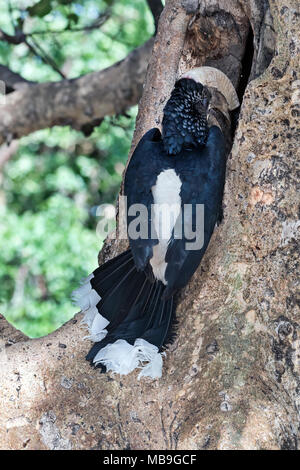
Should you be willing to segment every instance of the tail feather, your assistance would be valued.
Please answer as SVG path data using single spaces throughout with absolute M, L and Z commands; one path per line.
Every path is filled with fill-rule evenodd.
M 144 282 L 145 278 L 133 268 L 132 268 L 126 276 L 117 284 L 111 290 L 100 302 L 98 308 L 99 313 L 104 316 L 110 321 L 109 330 L 110 331 L 117 327 L 126 317 L 135 303 L 136 297 Z
M 120 254 L 96 268 L 94 272 L 93 271 L 94 277 L 100 279 L 101 273 L 105 272 L 105 273 L 109 274 L 111 272 L 115 271 L 118 266 L 125 264 L 123 263 L 129 259 L 133 259 L 132 255 L 131 250 L 126 250 Z
M 86 357 L 92 364 L 95 357 L 99 351 L 109 344 L 111 344 L 120 339 L 126 340 L 129 344 L 134 345 L 136 338 L 140 337 L 149 327 L 156 312 L 155 307 L 159 299 L 158 295 L 160 292 L 159 283 L 151 284 L 146 280 L 146 290 L 144 284 L 138 296 L 141 300 L 132 304 L 126 316 L 126 318 L 114 327 L 109 329 L 109 332 L 105 338 L 100 342 L 96 343 Z M 148 290 L 149 292 L 147 296 L 141 294 Z M 115 307 L 113 303 L 112 307 Z
M 124 339 L 129 343 L 133 345 L 137 337 L 142 337 L 143 333 L 149 328 L 149 324 L 153 324 L 153 318 L 163 307 L 163 301 L 156 311 L 155 307 L 159 301 L 159 294 L 161 290 L 157 289 L 156 301 L 152 302 L 149 309 L 145 310 L 143 315 L 141 315 L 142 301 L 134 304 L 131 308 L 125 319 L 121 322 L 115 327 L 110 329 L 106 338 L 99 345 L 99 350 L 108 344 L 113 342 L 119 339 Z
M 90 335 L 87 337 L 96 343 L 93 346 L 86 357 L 94 366 L 104 368 L 122 374 L 126 374 L 137 368 L 142 369 L 138 377 L 147 376 L 154 378 L 160 377 L 162 372 L 162 349 L 171 336 L 170 331 L 175 312 L 173 298 L 162 300 L 165 287 L 160 281 L 151 282 L 144 272 L 136 270 L 130 249 L 95 270 L 74 293 L 73 297 L 85 313 L 83 321 L 88 326 Z
M 128 272 L 128 271 L 134 267 L 134 263 L 133 258 L 130 252 L 125 252 L 124 256 L 120 255 L 116 258 L 116 264 L 112 263 L 113 260 L 108 261 L 107 269 L 104 269 L 106 263 L 99 268 L 94 271 L 94 276 L 91 281 L 91 285 L 93 289 L 97 291 L 102 298 L 111 291 L 112 286 L 122 279 Z
M 160 301 L 161 305 L 160 314 L 156 315 L 152 326 L 146 330 L 142 336 L 142 339 L 149 341 L 151 338 L 151 343 L 154 344 L 161 350 L 161 349 L 165 343 L 169 330 L 171 321 L 173 316 L 173 297 L 167 301 Z

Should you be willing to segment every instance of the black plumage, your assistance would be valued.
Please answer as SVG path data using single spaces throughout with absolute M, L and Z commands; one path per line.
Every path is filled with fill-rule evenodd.
M 207 109 L 209 102 L 210 94 L 207 88 L 200 83 L 190 79 L 182 78 L 176 82 L 175 86 L 170 98 L 165 106 L 162 124 L 163 130 L 163 142 L 166 153 L 171 155 L 178 154 L 184 148 L 193 146 L 198 147 L 205 145 L 208 133 L 207 114 Z
M 204 244 L 200 250 L 185 250 L 185 244 L 194 240 L 187 240 L 183 231 L 183 239 L 174 239 L 174 231 L 169 242 L 166 257 L 168 265 L 166 271 L 167 288 L 164 293 L 164 298 L 168 298 L 171 294 L 185 286 L 197 268 L 205 252 L 222 208 L 222 199 L 225 177 L 226 160 L 224 150 L 225 146 L 222 131 L 218 127 L 214 126 L 210 128 L 205 146 L 182 149 L 179 153 L 170 157 L 164 150 L 164 141 L 158 138 L 159 133 L 158 129 L 153 129 L 148 132 L 137 147 L 127 171 L 125 182 L 125 193 L 128 198 L 128 205 L 133 201 L 146 204 L 149 213 L 154 202 L 151 189 L 155 182 L 159 173 L 165 170 L 172 169 L 179 175 L 182 182 L 180 194 L 182 210 L 185 204 L 190 204 L 195 208 L 197 204 L 204 204 Z M 138 252 L 138 267 L 144 270 L 153 254 L 153 247 L 159 240 L 138 240 L 129 240 L 134 259 Z M 147 155 L 154 163 L 147 163 Z M 197 226 L 194 219 L 192 223 L 194 228 Z M 145 182 L 143 188 L 141 192 L 141 182 Z M 197 214 L 193 210 L 193 220 Z M 128 217 L 128 224 L 132 219 Z
M 158 129 L 150 129 L 139 142 L 132 156 L 125 175 L 124 190 L 129 208 L 134 204 L 142 204 L 148 211 L 144 222 L 148 230 L 148 237 L 129 238 L 130 249 L 94 271 L 93 278 L 89 281 L 91 289 L 97 301 L 96 310 L 100 316 L 109 321 L 101 341 L 96 342 L 86 358 L 100 367 L 107 366 L 111 369 L 121 373 L 125 357 L 115 360 L 115 351 L 109 348 L 123 339 L 129 346 L 129 356 L 134 358 L 141 357 L 155 363 L 154 356 L 141 356 L 136 341 L 145 340 L 146 344 L 154 345 L 159 352 L 174 336 L 173 326 L 175 315 L 174 294 L 187 284 L 199 265 L 208 245 L 215 226 L 220 217 L 225 176 L 226 157 L 224 138 L 220 129 L 216 126 L 208 127 L 207 112 L 210 96 L 208 89 L 191 79 L 182 79 L 177 82 L 169 100 L 165 106 L 162 124 L 162 136 Z M 177 198 L 180 202 L 180 212 L 184 213 L 185 204 L 189 204 L 192 209 L 190 222 L 194 230 L 196 226 L 196 207 L 200 204 L 204 205 L 204 238 L 202 247 L 195 250 L 187 250 L 187 243 L 194 241 L 187 238 L 183 226 L 183 237 L 177 238 L 174 226 L 166 246 L 155 230 L 152 208 L 157 202 L 154 195 L 160 200 L 159 191 L 162 191 L 162 198 Z M 86 316 L 94 315 L 93 305 L 89 306 Z M 134 219 L 134 215 L 127 215 L 128 227 Z M 163 270 L 159 271 L 157 262 L 162 262 Z M 159 187 L 159 180 L 162 176 L 165 183 Z M 93 317 L 93 324 L 90 329 L 94 333 L 93 326 L 97 318 Z M 131 370 L 126 365 L 124 374 Z M 162 260 L 157 260 L 157 256 L 163 256 Z M 158 376 L 152 371 L 149 375 Z

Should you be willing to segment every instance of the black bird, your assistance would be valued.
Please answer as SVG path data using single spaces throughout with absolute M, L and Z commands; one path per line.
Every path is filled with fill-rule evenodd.
M 127 198 L 127 224 L 130 249 L 97 268 L 73 294 L 74 299 L 85 313 L 84 320 L 89 329 L 91 340 L 95 342 L 86 359 L 97 367 L 126 375 L 137 367 L 142 369 L 139 376 L 161 377 L 162 369 L 162 349 L 172 340 L 175 309 L 174 294 L 187 284 L 199 265 L 208 245 L 215 226 L 220 218 L 225 177 L 226 157 L 225 141 L 221 129 L 215 125 L 209 127 L 207 117 L 209 109 L 214 101 L 215 94 L 221 94 L 226 109 L 222 111 L 226 117 L 228 111 L 239 105 L 234 89 L 229 79 L 221 72 L 208 66 L 191 71 L 177 81 L 164 110 L 162 125 L 162 134 L 155 128 L 148 131 L 139 142 L 132 156 L 125 175 L 124 193 Z

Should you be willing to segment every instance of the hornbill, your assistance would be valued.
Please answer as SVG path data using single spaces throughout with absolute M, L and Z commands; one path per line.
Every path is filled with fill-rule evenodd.
M 87 356 L 87 360 L 103 371 L 111 371 L 127 375 L 136 368 L 140 368 L 139 378 L 143 376 L 158 378 L 162 373 L 162 358 L 164 347 L 170 343 L 174 334 L 175 294 L 187 284 L 199 265 L 208 245 L 216 224 L 221 218 L 223 193 L 230 124 L 229 112 L 240 105 L 234 88 L 228 77 L 219 70 L 209 67 L 201 67 L 189 71 L 178 80 L 164 109 L 162 124 L 162 133 L 156 128 L 149 130 L 139 141 L 127 168 L 124 184 L 124 194 L 127 198 L 127 223 L 130 248 L 96 269 L 72 295 L 84 314 L 83 322 L 88 326 L 90 339 L 95 343 Z M 145 209 L 137 224 L 134 207 Z M 142 225 L 144 230 L 137 231 L 138 225 Z M 205 208 L 203 212 L 198 211 L 197 207 Z M 197 219 L 200 213 L 201 225 Z

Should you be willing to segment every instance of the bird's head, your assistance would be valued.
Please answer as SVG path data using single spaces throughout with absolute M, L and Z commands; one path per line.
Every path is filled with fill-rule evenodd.
M 208 132 L 207 119 L 207 110 L 210 98 L 210 94 L 207 88 L 193 79 L 187 78 L 182 78 L 177 81 L 169 99 L 164 109 L 164 114 L 162 124 L 164 148 L 168 154 L 178 154 L 183 147 L 190 147 L 204 145 L 206 141 Z
M 234 88 L 231 82 L 225 74 L 219 70 L 211 67 L 200 67 L 191 70 L 183 75 L 176 83 L 169 99 L 164 109 L 164 114 L 162 124 L 164 147 L 167 153 L 171 155 L 178 154 L 183 147 L 189 148 L 190 147 L 205 145 L 208 133 L 208 123 L 207 119 L 209 107 L 213 104 L 215 105 L 221 95 L 222 109 L 225 115 L 230 110 L 234 109 L 240 104 Z

